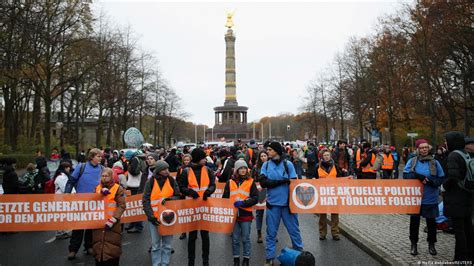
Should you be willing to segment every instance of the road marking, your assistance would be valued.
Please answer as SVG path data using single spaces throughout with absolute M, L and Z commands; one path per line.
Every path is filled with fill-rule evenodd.
M 44 242 L 47 244 L 54 242 L 56 239 L 56 237 L 54 237 L 50 239 Z

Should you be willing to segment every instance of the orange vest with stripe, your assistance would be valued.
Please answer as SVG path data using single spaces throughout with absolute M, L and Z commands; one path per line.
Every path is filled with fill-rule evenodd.
M 207 190 L 210 183 L 210 180 L 206 165 L 201 168 L 200 184 L 197 183 L 197 179 L 195 174 L 192 168 L 191 167 L 189 168 L 188 177 L 188 188 L 190 188 L 197 192 L 202 199 L 203 196 L 205 191 Z
M 152 191 L 150 197 L 150 204 L 153 211 L 155 217 L 159 219 L 159 213 L 158 208 L 160 204 L 162 199 L 172 197 L 174 193 L 174 191 L 170 183 L 170 181 L 168 177 L 167 177 L 165 182 L 162 188 L 160 188 L 158 183 L 156 179 L 153 176 L 154 183 Z
M 361 156 L 361 149 L 358 149 L 356 152 L 356 168 L 360 168 Z
M 362 168 L 362 172 L 367 172 L 376 173 L 376 171 L 372 169 L 372 167 L 375 163 L 376 159 L 376 155 L 372 154 L 371 157 L 371 162 L 364 167 Z
M 253 181 L 253 178 L 248 178 L 240 184 L 240 186 L 233 180 L 232 179 L 229 181 L 230 199 L 235 202 L 236 201 L 242 200 L 243 201 L 250 197 L 250 192 Z M 247 211 L 252 212 L 253 208 L 251 207 L 239 207 L 239 208 Z
M 117 205 L 115 201 L 115 197 L 118 190 L 119 186 L 118 184 L 114 184 L 109 190 L 110 194 L 107 195 L 105 199 L 105 215 L 106 219 L 110 219 L 113 215 L 117 208 Z M 102 186 L 100 183 L 96 188 L 96 193 L 101 194 Z
M 392 170 L 394 165 L 394 161 L 393 157 L 391 153 L 388 154 L 388 157 L 384 152 L 383 154 L 383 164 L 381 168 L 384 169 Z
M 337 177 L 337 173 L 336 168 L 337 167 L 333 166 L 329 173 L 325 171 L 322 167 L 319 166 L 318 169 L 318 174 L 319 178 L 335 178 Z

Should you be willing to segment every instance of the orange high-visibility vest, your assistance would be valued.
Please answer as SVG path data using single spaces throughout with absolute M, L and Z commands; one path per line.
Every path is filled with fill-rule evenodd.
M 158 183 L 156 179 L 152 177 L 154 179 L 154 183 L 152 191 L 150 197 L 150 203 L 155 217 L 159 219 L 159 215 L 158 208 L 160 204 L 162 199 L 172 197 L 174 193 L 174 191 L 170 183 L 170 181 L 168 177 L 167 177 L 165 182 L 162 188 L 160 188 Z
M 110 194 L 107 195 L 105 199 L 105 215 L 106 219 L 110 219 L 113 215 L 117 208 L 117 205 L 115 201 L 115 197 L 118 190 L 119 186 L 118 184 L 114 184 L 109 190 Z M 100 183 L 96 188 L 96 193 L 101 194 L 102 186 Z
M 360 168 L 361 156 L 361 149 L 358 149 L 356 152 L 356 168 Z
M 367 172 L 376 173 L 376 171 L 372 169 L 372 167 L 375 163 L 376 159 L 376 155 L 372 154 L 371 162 L 364 167 L 362 168 L 362 172 Z
M 201 167 L 201 174 L 200 183 L 198 186 L 197 179 L 194 172 L 191 167 L 189 168 L 188 177 L 188 188 L 192 189 L 198 193 L 200 197 L 203 197 L 205 191 L 207 190 L 210 183 L 210 180 L 206 166 Z
M 392 170 L 394 165 L 394 161 L 393 157 L 391 153 L 388 154 L 388 157 L 384 152 L 383 154 L 383 164 L 381 168 L 384 169 Z
M 250 195 L 251 186 L 253 182 L 253 178 L 247 178 L 247 179 L 238 186 L 238 185 L 235 181 L 231 179 L 229 182 L 230 193 L 230 197 L 234 202 L 240 200 L 246 200 Z M 247 211 L 252 212 L 253 208 L 251 207 L 239 207 L 239 208 Z
M 318 169 L 318 174 L 319 178 L 335 178 L 337 177 L 337 173 L 336 168 L 337 167 L 333 166 L 329 173 L 325 171 L 322 167 L 319 166 Z

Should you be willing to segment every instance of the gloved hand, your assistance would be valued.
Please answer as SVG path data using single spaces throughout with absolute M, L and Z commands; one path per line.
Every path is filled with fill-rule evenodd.
M 165 205 L 166 202 L 172 199 L 168 198 L 164 198 L 161 200 L 161 204 L 164 205 Z
M 234 203 L 234 207 L 238 208 L 243 206 L 244 205 L 244 201 L 240 200 L 239 201 L 235 201 Z
M 191 189 L 190 190 L 190 196 L 194 199 L 199 198 L 199 194 L 195 191 Z
M 286 178 L 280 181 L 282 185 L 283 184 L 290 184 L 291 180 L 290 182 L 290 179 Z
M 107 188 L 102 188 L 101 190 L 101 194 L 105 196 L 109 195 L 111 193 L 109 189 Z
M 157 226 L 161 225 L 161 223 L 156 217 L 152 217 L 154 218 L 148 219 L 153 225 Z
M 110 230 L 117 222 L 118 220 L 114 217 L 112 217 L 108 219 L 105 224 L 105 228 L 106 230 Z
M 205 199 L 205 202 L 210 195 L 211 195 L 210 191 L 206 190 L 204 193 L 203 198 L 204 201 Z
M 426 177 L 425 176 L 415 172 L 415 177 L 421 181 L 424 181 Z

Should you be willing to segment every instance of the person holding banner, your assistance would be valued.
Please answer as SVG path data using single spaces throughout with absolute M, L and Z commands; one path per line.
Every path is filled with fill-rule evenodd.
M 189 167 L 190 167 L 191 162 L 192 158 L 190 154 L 185 154 L 182 156 L 182 160 L 183 164 L 178 168 L 177 175 L 176 177 L 179 178 L 184 170 L 185 169 Z M 179 237 L 180 240 L 182 240 L 186 238 L 186 233 L 182 233 Z M 182 195 L 181 194 L 181 198 L 183 199 L 186 197 Z
M 298 218 L 297 214 L 290 213 L 289 206 L 289 189 L 290 179 L 296 179 L 297 177 L 294 167 L 292 163 L 283 158 L 284 149 L 279 142 L 271 142 L 267 148 L 268 155 L 271 160 L 263 163 L 259 179 L 260 184 L 263 188 L 267 188 L 267 210 L 266 223 L 267 227 L 266 236 L 266 265 L 273 265 L 273 260 L 276 256 L 276 242 L 277 234 L 280 222 L 282 220 L 291 238 L 293 249 L 298 250 L 303 250 L 303 245 L 299 227 Z
M 170 235 L 166 236 L 160 235 L 157 227 L 161 224 L 159 217 L 159 213 L 158 209 L 160 204 L 164 205 L 166 201 L 179 199 L 180 193 L 177 183 L 174 178 L 169 175 L 169 164 L 162 160 L 158 160 L 154 168 L 153 175 L 145 184 L 142 203 L 143 205 L 143 209 L 148 219 L 152 243 L 151 253 L 153 266 L 166 266 L 170 264 L 170 258 L 172 249 L 171 245 L 174 236 Z
M 428 236 L 427 240 L 429 244 L 429 253 L 432 255 L 436 255 L 435 242 L 437 242 L 436 232 L 436 223 L 435 219 L 439 214 L 438 204 L 439 188 L 445 180 L 445 174 L 439 162 L 435 160 L 433 155 L 429 153 L 431 147 L 426 140 L 422 139 L 416 140 L 417 156 L 409 159 L 404 169 L 403 174 L 403 179 L 418 179 L 424 186 L 421 204 L 420 214 L 412 215 L 410 217 L 410 234 L 409 238 L 411 242 L 411 247 L 410 254 L 414 256 L 418 255 L 417 246 L 420 222 L 420 216 L 425 217 L 428 230 Z
M 243 261 L 242 266 L 248 266 L 251 253 L 251 244 L 250 240 L 251 226 L 251 222 L 253 219 L 253 211 L 252 207 L 258 202 L 258 191 L 254 180 L 250 176 L 247 163 L 243 160 L 239 160 L 235 162 L 234 169 L 234 174 L 230 180 L 226 184 L 224 189 L 223 198 L 231 198 L 234 202 L 234 207 L 238 208 L 238 213 L 232 236 L 232 250 L 234 261 L 234 266 L 240 266 L 240 245 L 241 239 L 243 244 Z
M 103 195 L 105 197 L 106 213 L 106 222 L 104 228 L 94 230 L 92 233 L 92 247 L 97 266 L 107 265 L 119 265 L 120 256 L 122 252 L 121 247 L 121 228 L 120 219 L 126 208 L 125 195 L 125 190 L 120 185 L 115 182 L 113 175 L 113 170 L 110 168 L 104 168 L 101 175 L 100 183 L 96 188 L 96 193 Z
M 205 200 L 213 194 L 216 188 L 215 183 L 215 177 L 212 171 L 206 167 L 206 154 L 201 148 L 195 148 L 191 153 L 192 161 L 191 166 L 183 170 L 183 171 L 178 179 L 179 189 L 183 195 L 188 198 Z M 203 265 L 209 265 L 209 253 L 210 249 L 209 232 L 205 230 L 200 231 L 202 242 L 202 253 Z M 188 265 L 194 265 L 195 257 L 195 244 L 197 237 L 197 231 L 192 231 L 189 233 L 188 246 Z
M 256 164 L 252 169 L 252 173 L 251 175 L 254 180 L 258 180 L 261 170 L 263 163 L 265 163 L 268 159 L 268 155 L 266 151 L 261 151 L 258 156 L 258 158 Z M 262 209 L 257 209 L 256 212 L 256 226 L 258 235 L 257 239 L 257 243 L 263 243 L 261 230 L 262 228 L 264 212 L 266 210 Z M 259 195 L 258 202 L 259 203 L 261 203 L 265 201 L 266 195 L 267 190 L 261 187 L 260 183 L 256 183 Z
M 93 193 L 99 184 L 103 167 L 100 163 L 102 159 L 102 151 L 96 148 L 92 148 L 88 154 L 88 161 L 84 163 L 79 164 L 74 170 L 66 185 L 65 193 L 71 193 L 74 187 L 77 193 Z M 90 255 L 92 254 L 92 230 L 88 229 L 89 230 L 73 230 L 70 241 L 68 259 L 70 260 L 74 259 L 84 239 L 84 244 L 85 252 Z
M 331 152 L 328 150 L 322 150 L 322 159 L 318 165 L 316 175 L 316 179 L 323 178 L 329 178 L 344 177 L 346 172 L 344 172 L 332 158 Z M 333 240 L 340 241 L 339 232 L 339 216 L 336 212 L 331 215 L 331 232 Z M 326 240 L 327 228 L 327 214 L 325 213 L 323 214 L 319 214 L 319 240 Z
M 375 165 L 377 155 L 377 151 L 376 150 L 372 148 L 370 143 L 364 142 L 362 148 L 363 152 L 360 156 L 361 160 L 359 165 L 360 167 L 360 177 L 357 178 L 360 179 L 376 179 L 377 175 L 377 171 L 376 170 L 375 171 L 373 166 Z

